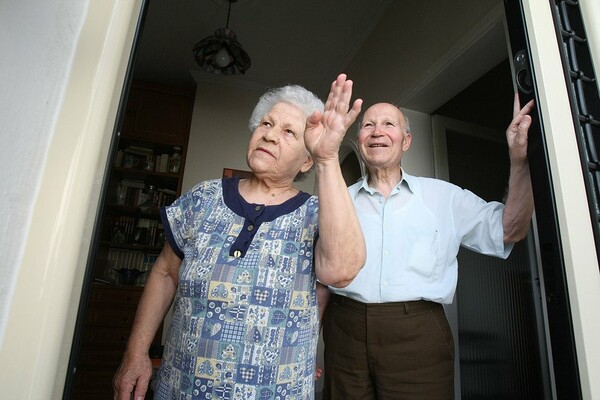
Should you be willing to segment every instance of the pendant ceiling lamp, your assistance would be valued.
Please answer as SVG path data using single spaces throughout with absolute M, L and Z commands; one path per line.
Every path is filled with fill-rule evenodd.
M 196 60 L 200 67 L 205 71 L 217 74 L 228 75 L 232 75 L 238 73 L 244 74 L 249 68 L 251 64 L 250 58 L 236 38 L 236 34 L 228 28 L 232 4 L 238 0 L 228 0 L 229 4 L 226 27 L 217 29 L 214 34 L 203 39 L 196 44 L 193 49 L 193 53 Z

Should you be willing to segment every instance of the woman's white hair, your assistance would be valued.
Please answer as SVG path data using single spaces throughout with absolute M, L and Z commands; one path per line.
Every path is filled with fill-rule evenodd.
M 301 86 L 297 85 L 287 85 L 282 87 L 270 89 L 261 96 L 252 113 L 248 125 L 252 133 L 259 125 L 262 119 L 276 104 L 284 102 L 297 107 L 304 112 L 306 118 L 316 111 L 324 112 L 324 103 L 313 93 Z M 302 173 L 300 171 L 293 181 L 300 181 L 306 178 L 309 171 Z
M 253 111 L 249 121 L 249 128 L 252 133 L 257 128 L 265 114 L 267 114 L 275 104 L 283 102 L 291 104 L 301 109 L 307 117 L 317 110 L 323 112 L 324 108 L 324 103 L 313 93 L 301 86 L 297 85 L 289 85 L 271 89 L 261 96 Z

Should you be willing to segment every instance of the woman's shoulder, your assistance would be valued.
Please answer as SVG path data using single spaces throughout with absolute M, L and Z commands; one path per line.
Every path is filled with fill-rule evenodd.
M 212 180 L 207 180 L 196 183 L 195 185 L 185 192 L 180 196 L 180 201 L 184 202 L 188 201 L 192 201 L 196 202 L 200 199 L 212 198 L 216 195 L 219 195 L 222 191 L 221 189 L 222 185 L 220 179 L 210 179 Z
M 311 194 L 307 199 L 305 203 L 309 208 L 318 208 L 318 196 L 316 195 Z
M 211 180 L 207 180 L 196 183 L 189 191 L 190 192 L 194 193 L 200 191 L 204 191 L 218 188 L 219 190 L 222 186 L 222 180 L 220 179 L 209 179 Z

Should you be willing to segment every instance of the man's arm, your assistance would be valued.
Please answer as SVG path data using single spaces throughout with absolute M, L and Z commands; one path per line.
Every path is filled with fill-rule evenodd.
M 152 268 L 139 303 L 131 332 L 122 362 L 113 380 L 114 400 L 130 400 L 132 392 L 135 400 L 143 399 L 147 390 L 152 373 L 152 367 L 149 355 L 149 349 L 153 339 L 170 306 L 174 296 L 178 280 L 178 272 L 181 260 L 174 252 L 170 245 L 166 243 Z
M 530 113 L 534 106 L 533 99 L 521 109 L 518 94 L 515 93 L 513 112 L 513 118 L 506 132 L 511 166 L 508 189 L 503 217 L 504 243 L 513 243 L 521 240 L 528 234 L 534 203 L 527 153 L 528 141 L 528 130 L 531 125 L 531 118 Z
M 341 287 L 347 286 L 355 277 L 364 264 L 366 257 L 366 247 L 361 228 L 343 177 L 339 161 L 339 148 L 347 130 L 359 114 L 363 100 L 356 100 L 350 109 L 350 102 L 352 91 L 352 81 L 346 79 L 346 75 L 342 74 L 333 82 L 325 107 L 324 113 L 315 113 L 308 118 L 305 139 L 306 146 L 315 161 L 319 202 L 319 237 L 315 251 L 315 270 L 318 278 L 323 284 Z
M 318 307 L 319 321 L 320 326 L 322 326 L 323 318 L 326 309 L 329 301 L 330 293 L 328 287 L 317 281 L 316 287 Z

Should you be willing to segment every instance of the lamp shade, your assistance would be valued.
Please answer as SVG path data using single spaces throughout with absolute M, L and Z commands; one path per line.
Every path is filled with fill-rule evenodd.
M 213 73 L 227 75 L 232 75 L 238 73 L 244 74 L 250 68 L 251 64 L 250 58 L 236 38 L 236 34 L 227 28 L 220 28 L 215 31 L 214 35 L 209 36 L 196 43 L 193 49 L 193 53 L 196 61 L 203 70 Z

